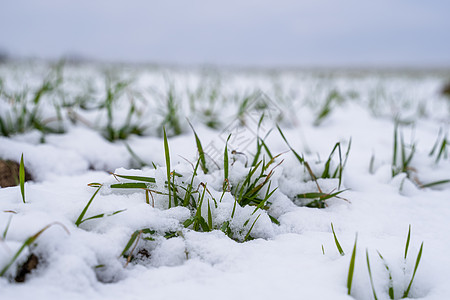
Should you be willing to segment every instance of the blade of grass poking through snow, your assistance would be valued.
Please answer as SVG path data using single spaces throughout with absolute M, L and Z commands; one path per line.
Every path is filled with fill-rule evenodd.
M 200 164 L 203 171 L 206 175 L 208 173 L 208 169 L 206 165 L 206 163 L 205 154 L 200 140 L 195 130 L 190 122 L 188 121 L 189 124 L 194 133 L 197 148 L 199 156 Z
M 178 201 L 177 190 L 175 182 L 175 176 L 176 176 L 175 172 L 173 172 L 171 173 L 172 181 L 173 182 L 169 183 L 169 189 L 171 189 L 172 193 L 173 203 L 174 201 L 174 206 L 178 206 Z
M 24 165 L 23 154 L 22 152 L 21 159 L 19 169 L 19 179 L 20 187 L 23 203 L 26 203 L 25 198 L 25 191 L 24 187 L 25 181 L 25 170 Z
M 130 249 L 140 232 L 139 230 L 136 230 L 131 236 L 122 252 L 121 252 L 120 256 L 124 256 L 129 249 Z
M 146 184 L 142 182 L 126 182 L 128 183 L 124 183 L 112 184 L 111 183 L 110 188 L 125 189 L 145 189 L 148 187 L 147 184 Z
M 418 267 L 421 259 L 423 249 L 423 245 L 424 243 L 422 242 L 419 252 L 417 257 L 415 266 L 412 277 L 406 290 L 403 295 L 403 298 L 407 298 L 409 294 L 414 278 Z
M 124 144 L 126 148 L 130 154 L 133 159 L 137 161 L 136 162 L 142 167 L 149 165 L 143 161 L 131 148 L 128 144 L 129 143 L 124 142 Z
M 7 223 L 2 235 L 2 240 L 5 240 L 7 235 L 8 229 L 9 231 L 10 224 L 12 220 L 12 216 L 13 217 L 11 214 L 10 216 Z
M 121 255 L 123 257 L 127 250 L 128 251 L 133 244 L 134 244 L 133 248 L 130 251 L 129 255 L 127 256 L 127 260 L 124 266 L 124 269 L 128 265 L 132 258 L 132 255 L 137 246 L 139 242 L 140 237 L 143 231 L 144 230 L 136 230 L 132 235 L 126 246 Z
M 247 241 L 250 236 L 252 230 L 255 224 L 261 215 L 258 215 L 257 217 L 252 224 L 244 239 L 244 242 Z
M 371 285 L 373 294 L 375 300 L 378 300 L 375 289 L 373 281 L 373 279 L 371 271 L 369 256 L 368 249 L 366 249 L 366 258 L 367 264 L 370 280 Z
M 96 191 L 90 199 L 82 211 L 75 223 L 76 226 L 78 227 L 83 221 L 83 219 L 87 211 L 93 200 L 101 188 L 103 186 L 99 186 Z
M 450 179 L 445 179 L 447 180 L 441 180 L 433 182 L 427 183 L 428 184 L 423 184 L 419 187 L 424 188 L 431 187 L 437 185 L 443 184 L 450 183 Z
M 404 259 L 406 260 L 408 252 L 410 241 L 411 229 L 411 225 L 409 225 L 409 228 L 406 242 L 405 249 Z
M 229 167 L 228 149 L 227 145 L 229 140 L 231 136 L 231 134 L 230 134 L 227 139 L 225 146 L 224 155 L 224 178 L 223 189 L 225 192 L 225 189 L 228 184 Z
M 289 148 L 294 154 L 298 161 L 303 165 L 305 161 L 304 162 L 304 158 L 299 155 L 290 145 L 287 140 L 281 129 L 277 123 L 277 128 L 281 136 L 285 142 L 286 144 Z
M 447 157 L 446 147 L 448 146 L 448 142 L 446 137 L 445 137 L 442 142 L 440 149 L 435 161 L 436 165 L 438 163 L 442 156 L 444 156 L 444 158 L 448 158 Z
M 382 255 L 381 254 L 381 253 L 377 251 L 377 252 L 383 263 L 388 273 L 389 279 L 389 289 L 388 291 L 390 299 L 394 299 L 394 290 L 393 285 L 394 287 L 393 280 L 392 274 L 388 265 L 386 261 Z
M 341 256 L 344 256 L 345 254 L 345 253 L 342 248 L 339 242 L 335 233 L 333 223 L 331 223 L 332 232 L 333 234 L 336 246 Z
M 212 225 L 212 214 L 210 204 L 209 198 L 208 200 L 208 225 L 210 232 L 213 228 Z
M 353 249 L 349 267 L 347 282 L 347 286 L 348 294 L 349 296 L 351 294 L 351 290 L 354 272 L 355 262 L 356 255 L 357 241 L 357 235 L 356 235 Z
M 392 170 L 392 177 L 394 177 L 397 173 L 397 155 L 398 137 L 398 124 L 399 123 L 395 122 L 394 129 L 394 136 L 393 151 Z
M 152 183 L 156 183 L 156 182 L 155 178 L 151 177 L 137 176 L 130 176 L 126 175 L 112 174 L 114 177 L 118 177 L 126 179 L 134 180 L 139 181 Z
M 321 176 L 319 177 L 324 178 L 330 178 L 330 166 L 332 158 L 337 148 L 339 151 L 340 166 L 342 166 L 342 161 L 340 147 L 340 142 L 337 142 L 330 153 L 330 154 L 324 166 L 324 170 Z M 337 174 L 335 172 L 332 177 L 334 178 Z M 335 170 L 338 171 L 339 167 Z
M 87 218 L 82 220 L 80 223 L 81 224 L 89 220 L 101 218 L 106 217 L 113 216 L 119 213 L 126 211 L 126 209 L 122 209 L 109 214 L 106 214 L 104 213 L 93 216 Z
M 170 177 L 171 179 L 170 164 L 170 158 L 168 141 L 165 128 L 163 127 L 164 146 L 165 154 L 166 166 L 168 189 L 169 203 L 168 207 L 171 208 L 171 204 L 172 198 L 170 183 L 171 183 Z
M 40 230 L 32 236 L 26 239 L 25 241 L 9 262 L 0 272 L 0 277 L 4 276 L 7 271 L 13 264 L 17 259 L 26 247 L 32 245 L 40 235 L 50 227 L 54 225 L 58 225 L 61 226 L 69 235 L 69 232 L 66 227 L 62 224 L 58 222 L 56 222 L 47 225 Z
M 194 168 L 190 183 L 187 186 L 185 190 L 186 190 L 185 196 L 183 202 L 183 206 L 186 207 L 189 205 L 190 199 L 194 200 L 192 202 L 195 206 L 195 200 L 192 195 L 195 192 L 191 191 L 193 190 L 193 184 L 196 174 L 197 176 L 197 171 L 200 161 L 198 160 Z

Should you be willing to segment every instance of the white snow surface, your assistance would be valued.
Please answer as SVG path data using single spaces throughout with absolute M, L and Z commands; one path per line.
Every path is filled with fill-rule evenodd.
M 18 161 L 23 152 L 25 166 L 35 178 L 25 184 L 26 204 L 23 203 L 19 187 L 0 188 L 0 234 L 9 226 L 6 235 L 0 241 L 0 269 L 7 265 L 24 241 L 49 224 L 53 224 L 37 238 L 31 247 L 27 247 L 0 280 L 0 299 L 195 299 L 373 299 L 366 259 L 366 249 L 369 254 L 373 280 L 378 299 L 388 299 L 389 275 L 377 251 L 383 255 L 392 274 L 395 298 L 399 300 L 411 280 L 420 246 L 423 241 L 423 254 L 408 297 L 424 299 L 448 299 L 450 294 L 450 183 L 420 189 L 420 184 L 450 178 L 450 159 L 443 157 L 436 164 L 436 155 L 429 155 L 440 129 L 445 134 L 450 126 L 450 100 L 438 94 L 449 73 L 435 72 L 416 72 L 288 71 L 266 72 L 224 70 L 205 75 L 202 70 L 182 70 L 128 67 L 118 72 L 124 77 L 134 77 L 133 85 L 143 93 L 145 102 L 140 122 L 150 124 L 144 136 L 131 135 L 126 141 L 135 154 L 150 166 L 139 168 L 123 141 L 108 142 L 99 129 L 105 122 L 105 114 L 79 111 L 92 125 L 66 122 L 64 134 L 46 134 L 44 143 L 40 143 L 40 132 L 30 131 L 0 138 L 0 158 Z M 219 80 L 223 99 L 218 99 L 217 120 L 222 123 L 216 130 L 205 126 L 200 112 L 207 106 L 207 102 L 198 103 L 195 110 L 190 110 L 188 97 L 183 94 L 180 106 L 181 115 L 189 118 L 204 146 L 215 139 L 222 153 L 226 143 L 220 137 L 227 124 L 233 122 L 238 105 L 229 95 L 244 95 L 247 91 L 262 90 L 281 108 L 283 120 L 269 120 L 273 129 L 265 141 L 273 155 L 283 153 L 276 159 L 270 189 L 276 188 L 268 211 L 259 209 L 254 215 L 255 206 L 236 207 L 231 227 L 242 240 L 259 214 L 251 232 L 254 239 L 242 243 L 231 239 L 218 229 L 230 217 L 236 198 L 226 191 L 216 208 L 210 201 L 213 224 L 217 229 L 210 232 L 197 232 L 182 225 L 191 215 L 190 209 L 180 206 L 168 208 L 168 196 L 155 194 L 148 205 L 143 190 L 114 190 L 107 185 L 130 180 L 113 177 L 109 172 L 124 175 L 156 177 L 155 189 L 163 189 L 166 173 L 163 139 L 155 133 L 162 118 L 155 112 L 162 104 L 151 97 L 150 88 L 165 90 L 168 76 L 178 91 L 193 90 L 206 79 Z M 319 175 L 335 142 L 341 142 L 343 157 L 351 137 L 351 146 L 340 189 L 345 191 L 336 198 L 329 199 L 324 209 L 296 205 L 292 200 L 296 195 L 318 191 L 315 183 L 284 142 L 275 126 L 275 121 L 279 124 L 290 145 L 309 162 L 314 173 Z M 169 138 L 171 168 L 189 180 L 198 156 L 194 135 L 182 116 L 183 134 Z M 46 65 L 0 65 L 0 76 L 9 90 L 38 86 Z M 392 177 L 394 117 L 414 124 L 401 126 L 404 141 L 416 144 L 409 179 L 404 172 Z M 138 257 L 127 265 L 121 253 L 133 232 L 148 227 L 160 233 L 179 231 L 180 235 L 169 240 L 159 236 L 153 241 L 140 241 L 139 247 L 149 251 L 149 257 Z M 77 77 L 102 87 L 101 66 L 66 66 L 64 89 L 72 92 L 83 91 L 83 83 L 75 84 Z M 210 199 L 221 199 L 224 161 L 208 159 L 209 174 L 198 171 L 194 186 L 207 183 Z M 247 173 L 255 146 L 256 139 L 244 155 L 230 154 L 230 182 L 235 187 Z M 315 117 L 331 91 L 337 91 L 344 98 L 319 125 L 314 125 Z M 74 223 L 97 189 L 87 185 L 94 182 L 104 184 L 88 209 L 85 217 L 125 210 L 111 216 L 89 220 L 77 227 Z M 19 266 L 26 261 L 31 252 L 40 258 L 38 267 L 29 274 L 23 284 L 13 280 Z M 347 295 L 347 277 L 356 234 L 357 238 L 356 259 L 351 295 Z M 323 192 L 332 193 L 339 189 L 339 179 L 317 179 Z M 331 228 L 331 222 L 345 255 L 339 255 Z M 404 259 L 406 238 L 411 224 L 411 235 L 408 256 Z M 116 111 L 118 123 L 125 120 L 128 108 Z M 203 202 L 202 213 L 207 220 L 208 203 Z M 331 164 L 333 169 L 340 163 L 336 153 Z M 279 226 L 270 221 L 269 214 L 279 220 Z M 43 103 L 43 111 L 51 111 L 51 105 Z M 0 113 L 8 111 L 3 101 Z

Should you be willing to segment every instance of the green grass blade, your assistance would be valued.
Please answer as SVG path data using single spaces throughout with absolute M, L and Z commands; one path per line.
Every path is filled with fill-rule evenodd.
M 101 187 L 102 186 L 98 187 L 96 191 L 90 199 L 82 211 L 75 223 L 75 224 L 77 227 L 81 224 L 85 214 L 86 214 L 87 211 L 93 200 L 101 188 Z
M 423 249 L 423 245 L 424 243 L 422 242 L 419 252 L 417 257 L 415 266 L 412 277 L 406 290 L 403 295 L 403 298 L 407 298 L 409 294 L 413 281 L 421 259 Z
M 244 241 L 247 241 L 250 236 L 252 230 L 255 224 L 261 215 L 258 215 L 257 217 L 252 224 L 244 239 Z
M 389 287 L 388 291 L 390 299 L 394 300 L 394 290 L 393 279 L 392 274 L 388 265 L 386 261 L 383 256 L 382 256 L 380 252 L 377 251 L 377 252 L 383 263 L 388 273 L 389 279 Z
M 133 159 L 136 160 L 141 167 L 149 165 L 143 161 L 131 148 L 128 144 L 129 143 L 124 142 L 124 144 L 127 150 L 130 154 Z
M 347 292 L 349 296 L 351 294 L 351 290 L 353 279 L 354 270 L 355 264 L 356 253 L 357 243 L 357 235 L 356 235 L 353 249 L 349 267 L 347 282 Z
M 200 140 L 198 136 L 191 123 L 189 121 L 189 124 L 192 129 L 193 130 L 196 142 L 196 144 L 199 156 L 199 159 L 201 163 L 201 167 L 204 173 L 206 174 L 208 173 L 208 169 L 206 165 L 206 163 L 205 154 Z
M 111 183 L 110 188 L 117 189 L 144 189 L 148 188 L 147 184 L 142 182 L 131 182 L 127 183 L 124 183 L 112 184 Z
M 19 169 L 19 177 L 20 187 L 23 203 L 26 203 L 25 198 L 25 191 L 24 187 L 25 181 L 25 170 L 24 166 L 23 153 L 22 154 Z
M 313 199 L 315 200 L 311 202 L 318 201 L 322 202 L 326 200 L 330 199 L 337 196 L 342 193 L 346 191 L 347 190 L 342 190 L 337 192 L 328 194 L 327 193 L 315 192 L 309 193 L 299 194 L 294 197 L 294 199 Z
M 423 184 L 419 187 L 424 188 L 433 187 L 431 186 L 439 185 L 443 184 L 450 183 L 450 179 L 445 179 L 447 180 L 441 180 L 433 182 L 427 183 L 428 184 Z
M 131 236 L 122 252 L 120 256 L 124 256 L 126 253 L 131 247 L 137 238 L 140 233 L 139 229 L 138 231 L 137 229 Z
M 410 242 L 411 230 L 411 225 L 409 225 L 409 228 L 406 242 L 405 249 L 404 259 L 406 260 L 408 252 Z
M 375 289 L 373 281 L 373 279 L 371 271 L 369 256 L 368 250 L 366 248 L 366 258 L 367 264 L 370 280 L 371 285 L 373 294 L 375 300 L 378 300 Z
M 170 158 L 168 141 L 165 128 L 163 126 L 163 131 L 165 156 L 167 173 L 168 191 L 169 199 L 169 203 L 168 207 L 171 208 L 172 195 L 171 190 L 170 184 L 171 180 L 170 181 L 171 176 L 170 165 Z
M 127 179 L 139 181 L 152 183 L 156 183 L 156 182 L 155 178 L 151 177 L 137 176 L 121 175 L 117 174 L 112 174 L 113 176 L 122 178 Z
M 322 172 L 321 178 L 330 178 L 330 167 L 331 161 L 335 151 L 339 148 L 340 150 L 340 142 L 336 143 L 331 152 L 325 164 L 323 174 Z M 333 176 L 334 178 L 334 175 Z
M 115 215 L 122 212 L 126 211 L 126 209 L 121 209 L 123 210 L 119 210 L 109 214 L 106 214 L 104 213 L 93 216 L 87 218 L 82 220 L 80 223 L 81 224 L 89 220 L 101 218 Z
M 195 167 L 194 168 L 193 175 L 192 175 L 190 183 L 187 185 L 186 190 L 185 196 L 183 202 L 183 206 L 186 207 L 189 205 L 189 201 L 192 197 L 193 191 L 192 193 L 193 188 L 193 184 L 195 177 L 197 174 L 198 167 L 200 163 L 200 160 L 198 160 Z M 195 201 L 191 202 L 195 204 Z
M 199 223 L 201 227 L 204 232 L 208 232 L 211 231 L 209 226 L 208 224 L 202 216 L 200 216 L 202 215 L 198 216 L 198 223 Z
M 177 206 L 178 206 L 178 201 L 177 190 L 175 182 L 175 175 L 172 175 L 172 179 L 171 188 L 169 183 L 169 189 L 171 189 L 173 194 L 172 197 L 173 197 L 174 205 Z
M 392 169 L 392 177 L 394 177 L 397 173 L 397 161 L 398 135 L 398 124 L 396 121 L 394 128 L 394 137 L 393 150 Z
M 228 151 L 228 147 L 227 147 L 229 139 L 230 139 L 231 135 L 232 134 L 230 134 L 227 139 L 225 146 L 224 155 L 224 190 L 225 188 L 227 180 L 228 182 L 229 168 L 229 164 Z
M 2 240 L 5 240 L 10 226 L 11 220 L 12 222 L 12 214 L 9 218 L 5 228 L 2 235 Z
M 439 152 L 436 158 L 435 163 L 437 164 L 443 155 L 444 155 L 445 158 L 447 155 L 446 149 L 448 142 L 447 143 L 447 138 L 445 137 L 442 142 Z
M 210 204 L 209 198 L 208 200 L 208 225 L 210 232 L 213 228 L 212 221 L 212 214 Z
M 283 133 L 280 127 L 277 124 L 277 128 L 281 136 L 289 148 L 294 154 L 297 159 L 302 166 L 304 163 L 305 162 L 303 157 L 301 156 L 291 147 Z
M 341 256 L 344 256 L 345 254 L 345 253 L 342 248 L 339 242 L 335 233 L 333 223 L 331 223 L 332 232 L 333 234 L 336 246 Z

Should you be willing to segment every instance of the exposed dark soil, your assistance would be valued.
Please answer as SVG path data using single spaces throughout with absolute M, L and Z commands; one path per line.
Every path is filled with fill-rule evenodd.
M 19 267 L 15 280 L 17 282 L 25 282 L 25 281 L 27 274 L 31 273 L 32 270 L 36 269 L 39 263 L 39 259 L 38 258 L 35 254 L 31 254 L 28 259 L 23 265 Z
M 441 91 L 443 95 L 444 95 L 450 98 L 450 82 L 446 83 L 443 87 Z
M 15 186 L 19 184 L 19 163 L 13 161 L 7 160 L 1 160 L 0 158 L 0 187 L 8 187 Z M 25 181 L 32 180 L 32 176 L 28 173 L 26 169 L 25 170 Z

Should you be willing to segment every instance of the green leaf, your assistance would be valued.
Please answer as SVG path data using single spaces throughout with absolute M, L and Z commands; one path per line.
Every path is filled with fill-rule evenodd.
M 443 184 L 450 183 L 450 179 L 445 179 L 447 180 L 441 180 L 433 182 L 427 183 L 428 184 L 423 184 L 419 187 L 424 188 L 431 187 L 437 185 Z
M 156 183 L 156 182 L 155 178 L 151 177 L 137 176 L 121 175 L 117 174 L 112 174 L 113 176 L 122 178 L 127 179 L 139 181 L 152 183 Z
M 212 211 L 211 213 L 210 202 L 208 198 L 208 224 L 209 230 L 212 230 L 213 229 L 212 224 Z
M 98 187 L 96 191 L 90 199 L 80 214 L 78 218 L 75 223 L 75 224 L 77 227 L 81 224 L 85 214 L 86 214 L 87 211 L 93 200 L 101 188 L 101 187 L 102 186 Z
M 192 129 L 193 130 L 196 142 L 196 144 L 199 156 L 199 159 L 201 163 L 201 167 L 204 173 L 206 174 L 208 173 L 208 169 L 206 165 L 206 163 L 205 154 L 200 140 L 198 136 L 191 123 L 189 121 L 189 124 Z
M 109 214 L 102 213 L 102 214 L 95 215 L 82 220 L 78 225 L 79 225 L 89 220 L 101 218 L 115 215 L 122 212 L 126 211 L 126 209 L 122 209 Z
M 294 154 L 297 159 L 301 165 L 303 165 L 305 161 L 303 157 L 301 156 L 291 147 L 283 133 L 280 127 L 277 124 L 277 128 L 280 134 L 285 142 L 289 148 Z
M 341 256 L 344 256 L 345 254 L 339 242 L 335 233 L 333 223 L 331 223 L 332 232 L 333 234 L 336 246 Z
M 404 259 L 406 260 L 409 246 L 410 242 L 411 230 L 411 225 L 409 225 L 409 228 L 406 242 L 405 249 Z
M 391 300 L 395 299 L 394 296 L 393 279 L 392 274 L 388 265 L 385 259 L 384 258 L 381 254 L 381 253 L 377 251 L 377 252 L 383 263 L 388 273 L 389 279 L 389 296 Z
M 168 187 L 169 203 L 168 207 L 171 208 L 172 195 L 171 191 L 170 182 L 171 182 L 170 159 L 169 148 L 168 141 L 165 128 L 163 126 L 164 142 L 165 157 L 166 163 L 166 167 Z
M 125 183 L 122 183 L 112 184 L 111 183 L 110 188 L 119 189 L 147 189 L 148 187 L 146 183 L 138 182 L 129 182 Z
M 351 290 L 353 278 L 354 271 L 355 265 L 356 252 L 357 244 L 357 235 L 356 235 L 353 249 L 349 267 L 347 282 L 347 287 L 348 295 L 352 294 L 351 293 Z
M 24 166 L 23 153 L 22 154 L 19 169 L 19 177 L 20 187 L 23 203 L 26 203 L 25 198 L 25 191 L 24 187 L 25 181 L 25 170 Z
M 121 253 L 120 257 L 121 256 L 124 256 L 126 253 L 131 247 L 137 238 L 139 236 L 140 232 L 139 230 L 136 230 L 131 236 L 125 247 Z
M 226 142 L 225 146 L 224 155 L 224 182 L 223 189 L 225 190 L 227 184 L 225 183 L 228 181 L 229 169 L 229 164 L 228 151 L 228 147 L 227 147 L 229 139 L 230 139 L 231 135 L 230 133 L 229 135 Z
M 255 224 L 261 215 L 258 215 L 257 217 L 252 224 L 244 239 L 244 241 L 247 241 L 250 236 L 252 230 Z
M 366 258 L 367 264 L 370 280 L 371 285 L 373 294 L 375 300 L 378 300 L 375 289 L 373 281 L 373 279 L 371 271 L 370 263 L 369 258 L 369 254 L 367 248 L 366 250 Z
M 403 297 L 403 298 L 407 298 L 409 294 L 413 281 L 421 259 L 423 249 L 423 245 L 424 243 L 422 242 L 419 252 L 417 257 L 415 266 L 412 277 L 409 283 L 407 290 L 404 292 Z

